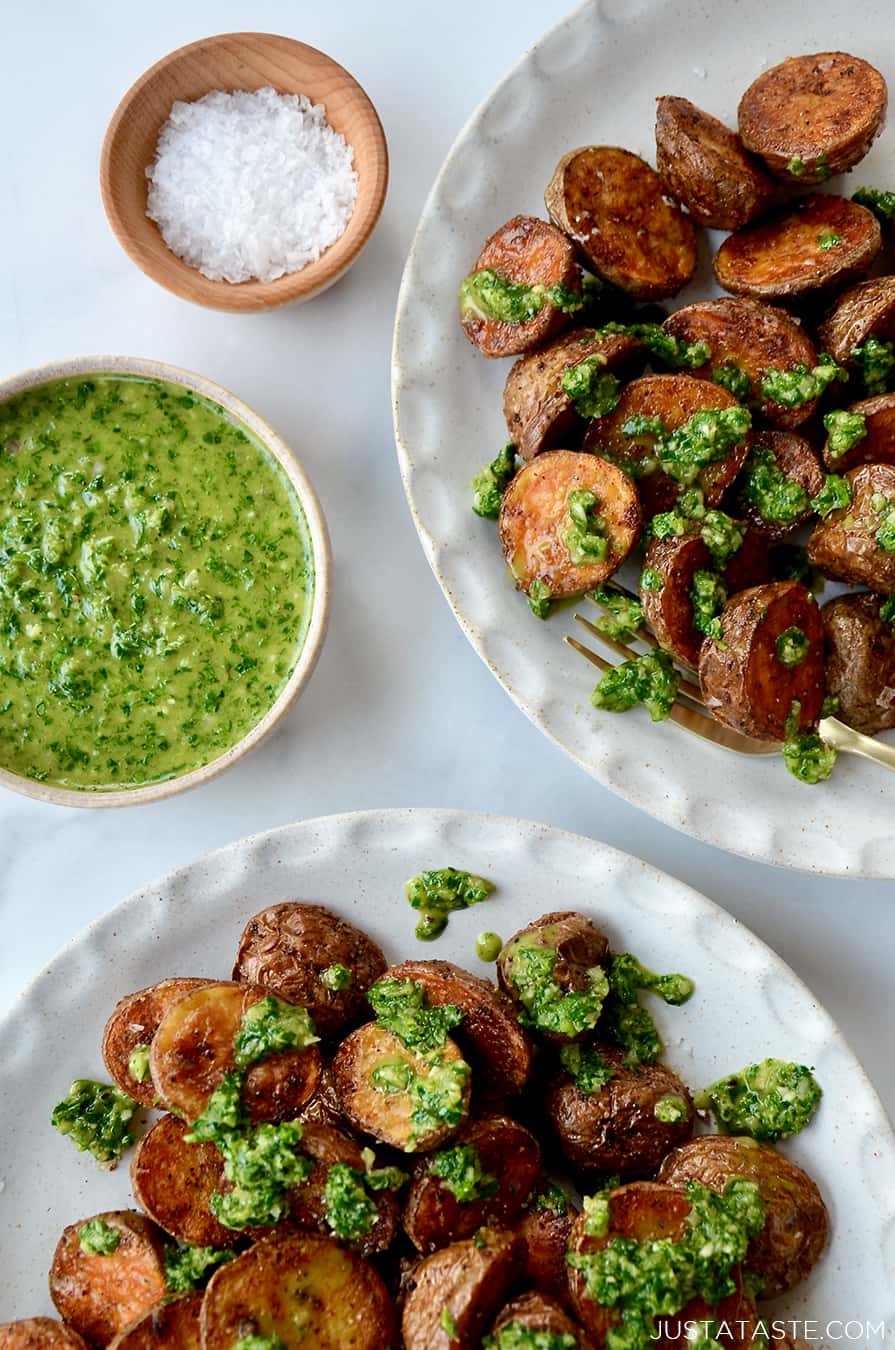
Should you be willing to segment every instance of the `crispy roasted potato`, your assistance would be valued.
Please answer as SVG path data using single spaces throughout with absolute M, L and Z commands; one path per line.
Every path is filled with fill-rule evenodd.
M 202 1111 L 226 1072 L 234 1071 L 234 1043 L 244 1013 L 269 992 L 260 987 L 223 982 L 207 984 L 176 999 L 167 1011 L 151 1043 L 150 1070 L 159 1097 L 167 1108 L 192 1123 Z M 253 1122 L 282 1120 L 294 1117 L 317 1089 L 321 1071 L 321 1059 L 317 1045 L 278 1053 L 248 1068 L 241 1096 Z
M 640 1180 L 618 1188 L 610 1194 L 610 1229 L 606 1237 L 590 1236 L 586 1230 L 586 1215 L 579 1216 L 573 1228 L 569 1251 L 574 1252 L 598 1252 L 616 1237 L 632 1238 L 638 1241 L 679 1238 L 685 1229 L 691 1206 L 683 1192 L 670 1185 Z M 677 1313 L 658 1322 L 655 1337 L 664 1350 L 685 1350 L 690 1343 L 686 1334 L 686 1324 L 710 1317 L 720 1324 L 715 1331 L 716 1338 L 728 1350 L 739 1350 L 752 1345 L 755 1329 L 756 1315 L 754 1305 L 741 1289 L 713 1309 L 697 1297 Z M 585 1282 L 580 1272 L 570 1267 L 569 1282 L 573 1304 L 577 1317 L 597 1345 L 604 1346 L 608 1331 L 620 1321 L 620 1312 L 605 1308 L 587 1296 Z
M 125 997 L 118 1002 L 106 1024 L 102 1044 L 103 1059 L 110 1076 L 119 1088 L 145 1107 L 153 1107 L 157 1096 L 156 1089 L 149 1074 L 141 1081 L 134 1077 L 129 1068 L 130 1057 L 138 1047 L 149 1046 L 162 1019 L 173 1002 L 185 993 L 207 986 L 211 981 L 198 978 L 170 978 Z
M 565 1307 L 571 1306 L 565 1257 L 569 1239 L 575 1219 L 575 1212 L 570 1201 L 567 1210 L 563 1214 L 549 1207 L 538 1208 L 537 1199 L 515 1226 L 515 1231 L 526 1241 L 525 1282 Z
M 469 1121 L 452 1142 L 452 1147 L 467 1145 L 474 1147 L 483 1172 L 497 1183 L 494 1194 L 478 1200 L 461 1201 L 438 1175 L 432 1171 L 433 1158 L 423 1158 L 416 1164 L 407 1195 L 403 1219 L 405 1232 L 419 1252 L 427 1254 L 452 1242 L 473 1236 L 480 1227 L 508 1227 L 518 1217 L 540 1173 L 541 1153 L 538 1141 L 528 1130 L 506 1115 L 487 1113 Z
M 560 1305 L 539 1292 L 529 1292 L 518 1297 L 504 1307 L 492 1327 L 495 1334 L 505 1327 L 521 1328 L 533 1337 L 545 1337 L 571 1338 L 576 1350 L 590 1350 L 590 1343 L 581 1327 L 572 1322 Z M 559 1344 L 569 1343 L 560 1339 Z
M 518 1283 L 525 1254 L 522 1238 L 509 1233 L 483 1230 L 476 1240 L 458 1242 L 437 1252 L 420 1262 L 414 1274 L 415 1287 L 407 1294 L 402 1317 L 402 1330 L 406 1350 L 475 1350 L 513 1286 Z M 454 1328 L 456 1334 L 449 1334 L 445 1322 Z
M 746 531 L 741 547 L 730 557 L 721 574 L 727 588 L 729 597 L 754 585 L 759 585 L 771 580 L 772 571 L 767 536 L 761 531 L 749 526 Z
M 818 605 L 806 587 L 795 581 L 780 581 L 750 588 L 734 595 L 721 612 L 723 643 L 706 637 L 699 661 L 699 678 L 706 705 L 718 720 L 757 740 L 784 741 L 787 721 L 797 701 L 800 706 L 798 724 L 801 730 L 811 729 L 819 719 L 825 691 L 823 631 Z M 807 652 L 797 665 L 786 666 L 778 653 L 778 641 L 793 628 L 800 630 L 808 640 Z
M 895 276 L 889 275 L 861 282 L 843 292 L 837 299 L 821 324 L 818 333 L 822 349 L 830 354 L 837 363 L 846 367 L 854 366 L 854 350 L 872 337 L 885 341 L 895 339 Z
M 824 575 L 854 584 L 863 585 L 886 594 L 895 593 L 895 554 L 882 547 L 878 537 L 887 512 L 895 507 L 895 464 L 865 464 L 844 475 L 852 491 L 852 505 L 833 511 L 816 525 L 808 544 L 808 554 L 811 561 Z
M 290 1194 L 290 1219 L 302 1229 L 314 1230 L 333 1236 L 327 1220 L 325 1189 L 330 1168 L 333 1164 L 342 1163 L 361 1173 L 366 1170 L 360 1147 L 356 1141 L 341 1131 L 324 1124 L 306 1123 L 299 1149 L 315 1163 L 314 1169 L 301 1185 L 293 1188 Z M 391 1244 L 397 1231 L 399 1218 L 399 1204 L 395 1194 L 388 1190 L 381 1190 L 370 1195 L 377 1208 L 378 1216 L 369 1231 L 352 1244 L 363 1257 L 386 1250 Z
M 809 1274 L 823 1251 L 829 1230 L 826 1206 L 814 1181 L 798 1166 L 771 1147 L 748 1138 L 708 1135 L 692 1140 L 668 1155 L 659 1172 L 661 1182 L 682 1187 L 688 1182 L 699 1182 L 722 1194 L 728 1182 L 739 1177 L 757 1184 L 766 1208 L 765 1228 L 752 1239 L 744 1268 L 761 1275 L 766 1282 L 762 1295 L 770 1298 L 792 1289 Z
M 517 215 L 493 233 L 486 242 L 473 267 L 473 271 L 493 270 L 513 284 L 550 287 L 559 285 L 575 292 L 580 291 L 581 277 L 572 246 L 562 230 L 536 217 Z M 568 313 L 546 300 L 530 320 L 519 322 L 504 322 L 477 313 L 473 307 L 464 314 L 461 309 L 461 322 L 468 339 L 487 357 L 511 356 L 534 350 L 568 327 L 571 321 Z
M 35 1317 L 7 1323 L 0 1325 L 0 1350 L 85 1350 L 85 1343 L 82 1337 L 73 1329 L 54 1319 L 46 1317 Z
M 733 233 L 723 242 L 714 259 L 716 281 L 728 292 L 760 299 L 793 298 L 854 280 L 867 272 L 881 249 L 881 227 L 872 212 L 848 199 L 829 195 L 812 195 L 778 213 Z
M 641 372 L 645 357 L 643 345 L 637 338 L 624 334 L 599 334 L 592 329 L 577 329 L 562 336 L 549 345 L 520 358 L 511 368 L 504 390 L 503 406 L 509 435 L 522 459 L 528 461 L 542 451 L 561 446 L 571 447 L 583 432 L 584 421 L 560 383 L 566 371 L 593 357 L 597 357 L 601 371 L 628 378 Z
M 811 499 L 824 487 L 825 477 L 816 452 L 805 438 L 792 432 L 761 430 L 755 434 L 754 450 L 763 449 L 770 452 L 775 466 L 792 482 L 796 483 Z M 778 542 L 786 538 L 812 519 L 814 513 L 809 506 L 795 518 L 778 519 L 773 516 L 772 510 L 763 516 L 758 504 L 750 499 L 740 482 L 736 491 L 736 513 L 750 521 L 769 541 Z
M 432 1079 L 433 1063 L 407 1047 L 395 1034 L 376 1022 L 370 1022 L 353 1031 L 341 1044 L 332 1063 L 332 1072 L 345 1117 L 354 1128 L 384 1143 L 408 1153 L 431 1151 L 455 1134 L 468 1110 L 471 1088 L 468 1075 L 458 1108 L 436 1126 L 413 1121 L 417 1108 L 412 1092 L 413 1081 L 425 1083 Z M 410 1077 L 411 1087 L 376 1085 L 371 1076 L 380 1069 L 395 1070 L 405 1078 Z M 453 1040 L 447 1038 L 439 1054 L 444 1061 L 462 1063 L 461 1051 Z
M 840 455 L 831 454 L 829 439 L 823 448 L 824 461 L 829 471 L 841 474 L 861 464 L 895 464 L 895 392 L 877 395 L 854 404 L 847 410 L 864 418 L 865 433 L 852 448 Z
M 230 1350 L 245 1336 L 275 1337 L 289 1350 L 389 1350 L 396 1342 L 397 1331 L 394 1307 L 383 1281 L 371 1265 L 349 1249 L 328 1238 L 299 1231 L 273 1234 L 215 1272 L 206 1290 L 201 1312 L 202 1350 Z
M 54 1254 L 49 1276 L 50 1297 L 63 1319 L 91 1345 L 105 1346 L 120 1332 L 150 1308 L 163 1300 L 167 1292 L 163 1260 L 163 1235 L 148 1218 L 134 1211 L 108 1211 L 95 1216 L 120 1234 L 118 1246 L 108 1255 L 85 1252 L 80 1245 L 80 1232 L 88 1218 L 67 1226 L 61 1235 Z
M 659 418 L 668 432 L 680 428 L 700 411 L 737 407 L 737 400 L 724 389 L 705 380 L 678 374 L 655 374 L 641 377 L 626 386 L 615 412 L 590 422 L 584 438 L 583 449 L 617 463 L 638 466 L 640 462 L 655 456 L 656 438 L 653 434 L 628 435 L 621 429 L 633 418 L 641 416 Z M 705 465 L 697 479 L 707 506 L 719 507 L 725 492 L 740 471 L 748 452 L 748 436 L 722 459 Z M 637 486 L 644 522 L 656 514 L 672 509 L 681 491 L 680 484 L 660 470 L 656 469 L 637 479 Z
M 871 592 L 839 596 L 826 603 L 820 610 L 826 637 L 826 676 L 828 693 L 838 699 L 837 718 L 859 731 L 870 734 L 895 727 L 895 624 L 880 615 L 881 599 Z
M 337 1035 L 366 1014 L 365 991 L 382 976 L 387 964 L 381 949 L 367 934 L 321 905 L 299 902 L 284 902 L 267 907 L 248 921 L 241 938 L 232 978 L 237 981 L 263 986 L 286 1001 L 307 1008 L 321 1036 Z M 320 978 L 333 966 L 346 966 L 352 977 L 347 990 L 331 989 Z
M 478 1100 L 497 1100 L 520 1093 L 528 1081 L 532 1062 L 532 1044 L 520 1025 L 512 1002 L 489 982 L 448 961 L 404 961 L 388 971 L 388 977 L 400 981 L 411 980 L 424 987 L 430 1006 L 451 1004 L 463 1010 L 463 1021 L 453 1030 L 453 1037 L 472 1069 L 476 1095 Z
M 755 403 L 773 426 L 792 429 L 810 418 L 816 409 L 818 400 L 811 400 L 796 408 L 788 408 L 763 396 L 760 383 L 771 371 L 790 370 L 802 365 L 810 370 L 817 365 L 817 352 L 813 343 L 798 321 L 777 307 L 743 297 L 722 297 L 688 305 L 669 316 L 663 325 L 664 330 L 679 340 L 690 343 L 704 341 L 711 347 L 711 357 L 707 363 L 693 372 L 696 377 L 712 378 L 713 373 L 732 364 L 748 378 L 752 392 L 748 402 Z
M 638 299 L 649 300 L 675 295 L 692 277 L 697 261 L 695 228 L 678 206 L 668 201 L 660 177 L 645 161 L 629 151 L 617 147 L 589 146 L 570 151 L 559 161 L 544 196 L 550 219 L 573 240 L 587 268 Z
M 211 1211 L 210 1204 L 214 1192 L 226 1192 L 233 1188 L 224 1178 L 222 1154 L 212 1143 L 187 1143 L 183 1137 L 190 1129 L 178 1117 L 169 1114 L 162 1117 L 138 1143 L 131 1165 L 131 1183 L 135 1200 L 154 1222 L 167 1233 L 183 1242 L 199 1246 L 230 1247 L 234 1240 L 234 1232 L 220 1224 Z
M 864 156 L 884 125 L 888 93 L 883 75 L 867 62 L 840 51 L 791 57 L 758 76 L 742 96 L 738 111 L 739 133 L 746 148 L 760 155 L 774 174 L 793 185 L 819 183 L 856 165 Z
M 692 593 L 695 573 L 714 570 L 713 560 L 699 532 L 692 532 L 684 535 L 650 540 L 644 559 L 644 567 L 654 570 L 662 580 L 661 588 L 657 590 L 643 589 L 640 597 L 645 619 L 661 646 L 677 660 L 693 669 L 697 668 L 704 635 L 694 627 Z
M 565 994 L 589 993 L 592 987 L 592 971 L 608 963 L 610 953 L 608 939 L 601 929 L 584 915 L 573 911 L 558 911 L 545 914 L 514 934 L 504 945 L 498 959 L 497 972 L 500 986 L 520 1008 L 525 1008 L 514 966 L 519 952 L 527 947 L 556 954 L 551 976 Z M 538 1028 L 539 1034 L 549 1040 L 566 1041 L 577 1037 Z M 582 1030 L 577 1038 L 585 1035 L 587 1030 Z
M 316 1091 L 299 1113 L 299 1118 L 302 1122 L 328 1125 L 334 1128 L 344 1130 L 346 1125 L 337 1088 L 334 1081 L 330 1065 L 324 1064 Z
M 149 1310 L 116 1336 L 109 1346 L 109 1350 L 190 1350 L 201 1350 L 200 1313 L 203 1295 L 200 1291 L 179 1297 L 171 1298 Z
M 568 1163 L 579 1173 L 617 1174 L 624 1179 L 653 1177 L 666 1154 L 692 1136 L 696 1114 L 687 1087 L 670 1068 L 660 1064 L 627 1067 L 624 1052 L 613 1046 L 598 1044 L 591 1046 L 612 1069 L 612 1076 L 602 1088 L 589 1094 L 581 1090 L 572 1076 L 562 1070 L 553 1077 L 544 1099 L 544 1110 Z M 665 1123 L 654 1114 L 659 1101 L 671 1097 L 681 1102 L 682 1119 Z
M 637 489 L 623 470 L 596 455 L 556 449 L 540 455 L 517 473 L 504 493 L 498 524 L 504 554 L 509 568 L 520 589 L 529 594 L 534 582 L 547 587 L 551 598 L 557 599 L 580 595 L 607 579 L 622 565 L 638 539 L 642 521 Z M 583 490 L 593 494 L 609 547 L 605 559 L 575 562 L 566 537 L 574 523 L 570 514 L 570 493 Z
M 746 151 L 739 136 L 715 118 L 682 97 L 664 96 L 658 98 L 655 134 L 657 170 L 668 192 L 686 207 L 690 215 L 698 224 L 710 228 L 733 230 L 745 225 L 771 206 L 779 196 L 779 189 L 760 161 Z

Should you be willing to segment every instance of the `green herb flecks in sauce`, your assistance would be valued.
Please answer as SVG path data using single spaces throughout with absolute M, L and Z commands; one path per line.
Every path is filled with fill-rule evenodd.
M 588 1236 L 599 1237 L 604 1237 L 608 1235 L 611 1218 L 609 1196 L 604 1191 L 588 1196 L 583 1196 L 584 1230 Z
M 0 405 L 0 698 L 3 766 L 26 777 L 72 788 L 107 790 L 156 782 L 182 775 L 215 759 L 248 732 L 272 706 L 292 672 L 306 634 L 313 589 L 313 569 L 307 527 L 294 491 L 279 465 L 216 405 L 178 386 L 155 380 L 99 376 L 44 385 Z
M 439 869 L 424 871 L 406 882 L 405 893 L 412 907 L 420 913 L 420 919 L 415 930 L 415 936 L 420 940 L 431 940 L 438 937 L 446 928 L 450 914 L 482 902 L 495 890 L 494 884 L 483 878 L 459 869 L 447 867 Z
M 240 1338 L 235 1343 L 233 1350 L 288 1350 L 285 1344 L 276 1334 L 251 1334 Z
M 137 1082 L 146 1082 L 150 1076 L 149 1060 L 151 1048 L 149 1044 L 142 1044 L 135 1047 L 128 1058 L 128 1072 Z
M 61 1133 L 69 1136 L 79 1151 L 89 1151 L 101 1166 L 114 1165 L 134 1140 L 128 1127 L 138 1104 L 115 1086 L 91 1080 L 76 1080 L 72 1085 L 68 1095 L 53 1108 L 51 1119 L 53 1126 Z
M 720 366 L 712 369 L 712 381 L 733 395 L 740 403 L 747 403 L 753 396 L 753 388 L 750 376 L 731 359 Z
M 267 995 L 244 1011 L 234 1045 L 234 1062 L 237 1069 L 245 1069 L 270 1057 L 290 1050 L 302 1050 L 318 1042 L 312 1019 L 305 1008 L 287 1003 L 273 995 Z
M 247 1113 L 242 1103 L 241 1096 L 243 1077 L 241 1073 L 228 1072 L 224 1074 L 220 1082 L 210 1095 L 202 1112 L 192 1124 L 190 1131 L 185 1137 L 187 1142 L 209 1142 L 218 1144 L 230 1134 L 243 1128 L 247 1121 Z
M 472 480 L 473 496 L 472 511 L 482 518 L 496 520 L 499 515 L 504 493 L 516 470 L 516 448 L 512 442 L 507 442 L 496 458 L 484 467 Z
M 889 387 L 895 367 L 895 344 L 891 341 L 881 340 L 871 335 L 861 344 L 852 349 L 850 360 L 861 375 L 867 394 L 872 396 L 885 392 Z
M 895 596 L 890 596 L 880 605 L 879 617 L 884 621 L 891 623 L 895 623 Z
M 648 969 L 630 952 L 613 955 L 608 974 L 610 992 L 607 1000 L 604 1019 L 604 1030 L 606 1037 L 626 1050 L 626 1061 L 630 1065 L 655 1062 L 663 1051 L 663 1044 L 657 1027 L 649 1012 L 639 1003 L 639 991 L 653 992 L 669 1004 L 676 1006 L 688 1000 L 695 989 L 693 981 L 680 974 L 658 974 Z
M 364 1166 L 364 1181 L 368 1188 L 373 1191 L 386 1190 L 397 1191 L 408 1181 L 408 1174 L 395 1166 L 375 1167 L 375 1155 L 372 1149 L 366 1147 L 360 1151 Z
M 333 992 L 341 992 L 350 988 L 353 980 L 353 971 L 342 963 L 336 963 L 322 970 L 320 980 L 324 987 Z
M 843 410 L 833 410 L 824 415 L 823 424 L 828 434 L 827 453 L 833 458 L 840 458 L 861 441 L 867 435 L 866 419 L 863 415 Z
M 645 705 L 653 721 L 663 720 L 668 716 L 677 694 L 680 678 L 669 656 L 663 650 L 657 650 L 622 663 L 603 675 L 593 691 L 591 698 L 592 705 L 596 708 L 612 712 L 625 712 L 640 702 Z
M 744 468 L 741 480 L 743 499 L 756 509 L 763 522 L 774 524 L 789 525 L 794 523 L 811 508 L 808 494 L 800 484 L 786 475 L 778 465 L 771 449 L 759 442 L 752 450 Z
M 658 592 L 663 589 L 663 583 L 661 575 L 655 568 L 648 566 L 642 570 L 639 582 L 641 591 Z
M 573 1038 L 594 1027 L 598 1020 L 609 988 L 605 972 L 599 965 L 587 971 L 587 988 L 583 990 L 565 990 L 554 974 L 558 959 L 555 947 L 551 945 L 555 935 L 553 925 L 546 925 L 529 931 L 512 943 L 507 973 L 508 981 L 524 1011 L 521 1016 L 522 1022 L 540 1031 Z
M 891 191 L 861 187 L 852 196 L 852 201 L 870 210 L 884 227 L 891 227 L 895 218 L 895 192 Z
M 593 353 L 577 364 L 566 368 L 561 378 L 561 388 L 570 399 L 576 412 L 583 418 L 592 419 L 611 413 L 617 406 L 620 398 L 619 381 L 613 374 L 604 372 L 602 368 L 606 363 L 606 358 L 598 353 Z
M 459 1332 L 457 1324 L 447 1304 L 445 1304 L 442 1309 L 440 1324 L 441 1328 L 449 1338 L 450 1340 L 459 1342 Z
M 721 1127 L 728 1133 L 749 1136 L 763 1142 L 773 1142 L 796 1135 L 808 1124 L 821 1099 L 822 1091 L 809 1067 L 771 1058 L 720 1079 L 693 1098 L 699 1108 L 711 1110 Z
M 560 283 L 553 285 L 514 283 L 501 273 L 493 269 L 480 269 L 467 276 L 460 286 L 460 315 L 463 322 L 473 319 L 492 320 L 508 324 L 522 324 L 530 321 L 548 304 L 567 313 L 574 313 L 583 307 L 584 299 L 580 291 L 575 291 Z
M 624 641 L 635 636 L 643 624 L 644 616 L 642 607 L 636 599 L 606 586 L 600 586 L 594 593 L 594 598 L 607 612 L 595 620 L 595 627 L 608 636 L 618 640 Z
M 233 1249 L 204 1246 L 180 1246 L 170 1243 L 164 1250 L 164 1265 L 167 1290 L 173 1294 L 189 1293 L 200 1287 L 211 1271 L 233 1259 L 237 1253 Z
M 688 1113 L 686 1101 L 678 1095 L 670 1094 L 662 1097 L 656 1102 L 653 1112 L 655 1118 L 661 1123 L 672 1124 L 684 1121 Z
M 106 1223 L 102 1218 L 97 1217 L 83 1224 L 78 1231 L 78 1241 L 80 1249 L 88 1255 L 110 1255 L 116 1251 L 121 1241 L 121 1234 L 119 1230 Z
M 496 960 L 500 953 L 503 943 L 499 935 L 492 931 L 488 930 L 480 933 L 476 936 L 475 948 L 478 959 L 484 962 L 490 963 Z
M 685 342 L 666 332 L 659 324 L 634 322 L 629 324 L 610 322 L 598 330 L 598 335 L 619 334 L 631 336 L 640 340 L 652 354 L 669 366 L 678 369 L 696 369 L 711 359 L 711 348 L 705 341 Z
M 568 502 L 569 524 L 562 537 L 574 565 L 582 566 L 606 561 L 609 550 L 609 541 L 606 536 L 606 521 L 597 511 L 598 501 L 594 493 L 585 489 L 574 489 L 569 493 Z
M 577 1088 L 583 1095 L 590 1095 L 598 1091 L 610 1081 L 615 1072 L 613 1068 L 599 1051 L 574 1043 L 562 1046 L 559 1055 L 560 1062 L 563 1068 L 574 1080 Z
M 871 506 L 878 519 L 879 524 L 875 534 L 875 538 L 878 545 L 884 552 L 895 552 L 895 501 L 884 494 L 877 492 L 871 497 Z
M 443 1057 L 436 1052 L 427 1056 L 427 1074 L 413 1075 L 408 1089 L 412 1105 L 410 1142 L 414 1143 L 419 1138 L 441 1129 L 446 1125 L 453 1127 L 459 1124 L 466 1114 L 464 1096 L 472 1073 L 466 1061 Z
M 520 1321 L 510 1321 L 499 1328 L 496 1332 L 486 1335 L 481 1342 L 482 1350 L 575 1350 L 578 1343 L 576 1336 L 570 1333 L 541 1330 L 534 1330 Z
M 698 530 L 717 567 L 724 567 L 731 556 L 739 550 L 743 543 L 747 528 L 745 522 L 736 520 L 721 510 L 705 507 L 702 490 L 695 486 L 682 490 L 672 511 L 655 514 L 649 525 L 649 532 L 655 538 L 681 537 L 693 531 L 694 522 L 698 522 Z
M 547 1212 L 564 1215 L 569 1211 L 570 1203 L 568 1194 L 560 1185 L 554 1182 L 550 1182 L 543 1186 L 526 1204 L 526 1208 L 538 1212 Z
M 828 251 L 840 245 L 843 241 L 843 236 L 831 231 L 825 231 L 818 235 L 817 243 L 822 252 L 823 251 Z
M 791 626 L 778 636 L 776 643 L 776 655 L 779 662 L 787 668 L 793 668 L 800 664 L 807 656 L 810 646 L 810 642 L 803 630 L 796 626 Z
M 640 415 L 632 417 L 621 426 L 622 434 L 633 437 L 649 435 L 655 438 L 654 457 L 659 468 L 685 487 L 693 483 L 704 466 L 724 458 L 743 441 L 751 426 L 751 414 L 747 408 L 738 405 L 730 408 L 700 410 L 683 425 L 669 432 L 659 418 Z
M 727 587 L 718 574 L 711 571 L 698 570 L 694 573 L 690 594 L 692 606 L 692 621 L 695 629 L 720 644 L 723 640 L 723 627 L 719 617 L 727 600 Z
M 799 408 L 820 397 L 832 382 L 847 379 L 847 372 L 825 353 L 820 353 L 817 366 L 810 370 L 803 363 L 786 370 L 771 369 L 762 378 L 760 386 L 763 397 L 788 409 Z
M 829 778 L 838 756 L 836 749 L 823 741 L 816 730 L 800 731 L 800 705 L 798 701 L 794 701 L 785 726 L 786 735 L 783 747 L 784 766 L 797 780 L 809 785 L 814 785 Z
M 494 1197 L 497 1192 L 499 1184 L 497 1177 L 484 1171 L 477 1148 L 471 1144 L 461 1144 L 434 1154 L 429 1163 L 429 1172 L 439 1179 L 461 1204 L 468 1204 Z
M 376 982 L 367 993 L 368 1000 L 380 1023 L 395 1035 L 410 1049 L 422 1054 L 444 1048 L 449 1031 L 461 1023 L 464 1013 L 459 1007 L 447 1004 L 430 1007 L 426 992 L 422 985 L 408 979 L 403 981 L 387 978 Z
M 210 1206 L 213 1215 L 226 1227 L 236 1230 L 277 1224 L 289 1211 L 288 1190 L 305 1182 L 314 1168 L 313 1161 L 298 1150 L 304 1129 L 298 1120 L 279 1124 L 263 1124 L 224 1135 L 216 1142 L 224 1158 L 224 1177 L 234 1185 L 232 1191 L 213 1193 Z
M 549 615 L 552 607 L 552 592 L 548 584 L 536 576 L 530 584 L 527 597 L 530 608 L 535 617 L 544 621 Z
M 680 1006 L 691 998 L 695 990 L 694 980 L 679 973 L 660 974 L 648 969 L 632 953 L 618 953 L 613 956 L 609 970 L 609 983 L 613 994 L 626 1004 L 634 1004 L 639 990 L 653 993 L 670 1006 Z
M 378 1207 L 366 1192 L 364 1174 L 344 1163 L 337 1162 L 329 1166 L 324 1187 L 325 1219 L 335 1236 L 347 1241 L 356 1241 L 370 1232 L 378 1218 Z
M 821 490 L 810 502 L 811 508 L 824 519 L 834 510 L 847 508 L 852 503 L 852 490 L 846 479 L 837 475 L 830 474 L 826 476 L 824 486 Z

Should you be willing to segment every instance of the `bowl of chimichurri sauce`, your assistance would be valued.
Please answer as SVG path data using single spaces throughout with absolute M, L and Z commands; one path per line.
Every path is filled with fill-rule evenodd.
M 0 383 L 0 784 L 59 804 L 93 806 L 123 805 L 158 798 L 198 784 L 238 759 L 266 735 L 302 688 L 314 666 L 327 627 L 329 550 L 326 527 L 312 489 L 284 442 L 240 400 L 201 377 L 145 359 L 83 358 L 38 369 Z

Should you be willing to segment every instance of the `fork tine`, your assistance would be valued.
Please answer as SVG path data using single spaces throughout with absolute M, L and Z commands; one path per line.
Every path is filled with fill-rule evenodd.
M 605 634 L 594 624 L 577 613 L 574 617 L 577 622 L 606 646 L 625 659 L 630 659 L 638 654 L 629 647 Z M 704 707 L 704 700 L 699 686 L 682 674 L 679 692 L 686 695 L 692 702 Z M 654 649 L 658 649 L 659 645 L 652 633 L 646 630 L 638 634 L 642 641 Z
M 637 593 L 629 589 L 623 585 L 614 578 L 611 578 L 602 583 L 602 586 L 619 594 L 630 600 L 639 602 L 640 597 Z M 594 594 L 589 592 L 586 597 L 599 606 L 600 602 L 595 598 Z

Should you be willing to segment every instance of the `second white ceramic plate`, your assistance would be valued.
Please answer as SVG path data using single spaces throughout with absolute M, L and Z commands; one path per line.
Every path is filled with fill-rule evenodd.
M 423 214 L 402 283 L 395 334 L 393 377 L 396 435 L 406 490 L 423 547 L 459 622 L 473 646 L 526 716 L 595 778 L 645 811 L 701 840 L 767 862 L 841 875 L 895 878 L 895 837 L 888 819 L 893 780 L 880 766 L 842 757 L 830 782 L 811 789 L 788 776 L 779 757 L 744 758 L 690 736 L 672 723 L 653 725 L 642 708 L 621 716 L 595 712 L 588 703 L 595 675 L 561 640 L 576 627 L 567 608 L 543 624 L 532 617 L 503 566 L 493 524 L 471 514 L 469 480 L 507 439 L 500 402 L 509 362 L 483 360 L 465 339 L 457 318 L 457 289 L 490 232 L 518 211 L 544 215 L 543 193 L 557 159 L 572 146 L 617 143 L 653 160 L 654 99 L 661 94 L 681 94 L 734 126 L 739 96 L 760 71 L 794 53 L 846 49 L 874 61 L 895 89 L 895 29 L 886 0 L 866 0 L 845 10 L 838 0 L 816 0 L 809 6 L 765 0 L 602 0 L 585 5 L 536 44 L 472 117 L 450 152 Z M 895 129 L 887 130 L 855 173 L 832 188 L 850 193 L 860 184 L 895 185 Z M 700 273 L 676 304 L 718 293 L 712 281 L 707 237 L 703 235 Z
M 784 963 L 728 914 L 679 882 L 598 842 L 522 821 L 421 809 L 359 813 L 308 821 L 247 839 L 188 865 L 134 894 L 84 932 L 41 974 L 0 1026 L 0 1230 L 5 1234 L 0 1272 L 0 1321 L 50 1312 L 45 1276 L 62 1226 L 107 1208 L 131 1205 L 126 1163 L 113 1173 L 102 1172 L 49 1126 L 51 1109 L 74 1077 L 105 1077 L 99 1045 L 106 1018 L 120 996 L 174 974 L 228 978 L 245 920 L 265 905 L 291 897 L 320 902 L 371 932 L 392 961 L 412 954 L 447 959 L 489 975 L 474 953 L 475 934 L 486 927 L 506 936 L 547 910 L 583 910 L 606 928 L 614 947 L 630 949 L 656 969 L 682 971 L 697 980 L 696 994 L 681 1009 L 654 1008 L 666 1041 L 668 1061 L 693 1088 L 770 1054 L 814 1065 L 825 1094 L 814 1122 L 784 1149 L 817 1179 L 830 1209 L 833 1236 L 828 1252 L 807 1282 L 770 1307 L 780 1317 L 885 1321 L 895 1329 L 895 1140 L 874 1091 L 829 1016 Z M 420 869 L 450 864 L 486 874 L 499 888 L 485 904 L 452 917 L 445 935 L 424 946 L 412 936 L 416 916 L 403 897 L 403 882 Z

